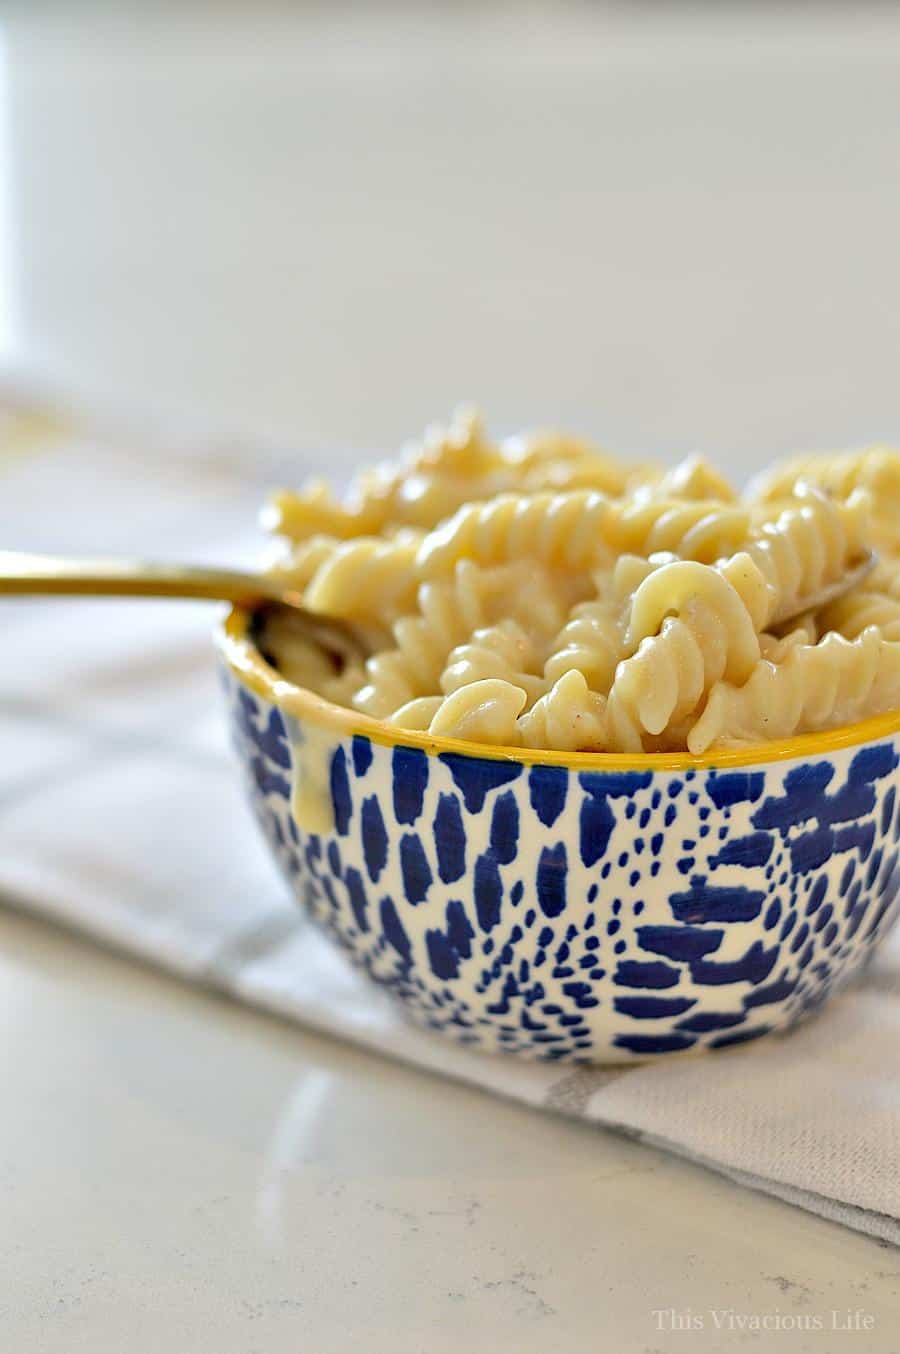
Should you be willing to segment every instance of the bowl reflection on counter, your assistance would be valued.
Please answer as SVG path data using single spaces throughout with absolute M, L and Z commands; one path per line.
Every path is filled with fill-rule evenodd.
M 685 754 L 632 756 L 505 751 L 402 731 L 325 702 L 279 678 L 252 642 L 249 616 L 237 608 L 224 625 L 219 646 L 236 747 L 246 770 L 253 808 L 297 899 L 373 979 L 398 995 L 416 1022 L 480 1049 L 543 1059 L 611 1063 L 720 1048 L 786 1029 L 819 1005 L 861 969 L 898 914 L 900 713 L 846 729 L 697 758 Z

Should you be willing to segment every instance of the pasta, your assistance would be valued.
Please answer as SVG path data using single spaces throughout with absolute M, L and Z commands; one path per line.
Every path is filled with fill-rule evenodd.
M 566 751 L 585 750 L 598 750 L 606 746 L 606 703 L 601 695 L 591 691 L 583 674 L 575 668 L 560 677 L 554 684 L 517 723 L 518 735 L 525 746 L 540 748 L 550 747 Z
M 621 502 L 609 513 L 608 536 L 610 548 L 648 556 L 664 550 L 684 558 L 711 563 L 732 551 L 747 540 L 752 516 L 746 508 L 723 501 L 681 499 L 655 495 Z
M 762 659 L 743 687 L 722 683 L 712 689 L 704 712 L 687 736 L 688 750 L 698 753 L 717 743 L 777 738 L 846 723 L 897 708 L 900 699 L 900 643 L 885 640 L 873 625 L 852 641 L 833 631 L 816 645 L 799 644 L 791 647 L 780 663 Z
M 874 510 L 873 541 L 880 548 L 896 553 L 900 547 L 900 450 L 877 446 L 858 451 L 793 458 L 778 464 L 754 478 L 747 489 L 746 497 L 750 500 L 771 501 L 789 494 L 795 484 L 801 481 L 818 485 L 828 493 L 840 499 L 847 499 L 854 489 L 865 489 L 871 496 Z
M 518 558 L 535 558 L 543 564 L 575 570 L 587 570 L 598 563 L 605 553 L 605 538 L 613 502 L 599 491 L 574 490 L 556 494 L 544 491 L 530 495 L 507 492 L 492 499 L 463 506 L 450 519 L 427 536 L 418 553 L 417 564 L 424 577 L 437 576 L 453 567 L 459 559 L 472 559 L 483 565 Z
M 367 680 L 352 700 L 357 709 L 378 717 L 386 717 L 408 702 L 438 692 L 444 675 L 454 690 L 451 670 L 458 661 L 468 663 L 471 676 L 476 644 L 486 653 L 485 632 L 502 620 L 527 622 L 537 642 L 542 634 L 550 635 L 558 629 L 572 593 L 562 587 L 554 588 L 550 579 L 525 560 L 491 569 L 480 569 L 470 560 L 461 560 L 450 579 L 426 580 L 417 587 L 416 610 L 397 619 L 392 626 L 394 646 L 373 655 L 366 664 Z M 466 646 L 467 653 L 457 653 L 460 645 Z
M 759 568 L 771 587 L 771 604 L 767 621 L 779 610 L 792 605 L 838 579 L 851 560 L 863 554 L 870 524 L 871 498 L 865 490 L 855 488 L 846 501 L 836 501 L 816 487 L 800 481 L 795 487 L 792 498 L 774 521 L 764 521 L 747 548 L 748 555 Z
M 357 477 L 342 500 L 319 481 L 299 493 L 277 493 L 264 518 L 280 542 L 268 566 L 301 592 L 308 609 L 353 622 L 371 652 L 364 666 L 324 653 L 273 619 L 261 641 L 265 653 L 287 677 L 334 701 L 406 729 L 494 745 L 583 752 L 705 751 L 830 727 L 900 707 L 900 452 L 882 448 L 786 461 L 759 476 L 741 495 L 710 462 L 693 454 L 666 471 L 652 465 L 631 467 L 567 434 L 542 432 L 491 442 L 475 412 L 462 409 L 445 428 L 434 426 L 398 460 Z M 825 605 L 816 596 L 840 581 L 875 549 L 880 557 L 870 576 Z
M 529 635 L 520 623 L 511 619 L 504 619 L 495 625 L 476 630 L 470 640 L 456 647 L 449 655 L 448 662 L 441 675 L 440 685 L 443 692 L 450 694 L 472 682 L 489 678 L 504 680 L 522 688 L 533 701 L 543 693 L 543 679 L 540 675 L 539 647 L 533 635 Z
M 555 682 L 573 670 L 581 674 L 594 691 L 605 693 L 609 688 L 624 649 L 624 635 L 621 606 L 606 598 L 600 598 L 580 604 L 574 608 L 569 619 L 554 641 L 551 652 L 544 665 L 544 678 L 549 682 Z
M 510 682 L 499 679 L 481 679 L 460 688 L 444 700 L 432 718 L 428 731 L 441 736 L 509 745 L 519 742 L 517 719 L 526 702 L 526 692 Z
M 854 590 L 825 608 L 821 614 L 821 622 L 826 631 L 835 631 L 851 639 L 855 639 L 866 629 L 875 625 L 885 640 L 893 641 L 900 640 L 900 602 L 888 592 L 861 588 Z
M 746 496 L 749 500 L 776 499 L 790 494 L 793 486 L 800 481 L 814 483 L 840 498 L 847 498 L 855 488 L 865 488 L 887 507 L 900 507 L 900 450 L 876 446 L 857 451 L 792 458 L 777 464 L 753 479 L 748 486 Z
M 732 486 L 705 458 L 693 453 L 663 474 L 655 486 L 648 484 L 648 488 L 660 495 L 691 500 L 718 500 L 722 502 L 734 501 L 737 496 Z
M 637 650 L 618 665 L 609 697 L 607 715 L 607 746 L 615 750 L 640 751 L 644 745 L 644 734 L 658 735 L 696 711 L 713 684 L 721 679 L 746 680 L 760 656 L 759 638 L 751 607 L 758 617 L 765 602 L 765 584 L 747 555 L 737 555 L 719 568 L 693 561 L 675 560 L 648 574 L 633 596 L 628 646 Z
M 505 492 L 590 487 L 614 494 L 625 492 L 629 473 L 608 456 L 579 439 L 553 432 L 511 438 L 495 447 L 485 439 L 482 423 L 475 410 L 460 408 L 447 427 L 431 425 L 421 442 L 406 446 L 396 464 L 384 464 L 360 475 L 351 485 L 345 501 L 338 500 L 324 482 L 314 479 L 300 495 L 281 490 L 273 495 L 264 514 L 264 524 L 273 532 L 299 542 L 317 533 L 343 539 L 382 533 L 402 525 L 430 529 L 473 498 Z
M 502 494 L 491 500 L 464 505 L 444 524 L 429 534 L 419 550 L 418 567 L 429 576 L 450 568 L 459 558 L 471 558 L 486 564 L 523 555 L 572 569 L 590 569 L 624 551 L 650 554 L 667 551 L 710 562 L 747 540 L 752 518 L 749 510 L 727 504 L 643 495 L 615 500 L 597 491 L 571 490 L 562 493 Z

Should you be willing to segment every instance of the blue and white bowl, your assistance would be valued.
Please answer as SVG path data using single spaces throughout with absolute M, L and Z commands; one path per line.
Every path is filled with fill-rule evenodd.
M 281 679 L 258 653 L 247 613 L 235 609 L 224 626 L 220 646 L 234 732 L 257 816 L 297 899 L 373 979 L 398 995 L 415 1021 L 467 1045 L 533 1058 L 608 1063 L 726 1047 L 790 1027 L 839 989 L 866 963 L 900 910 L 900 802 L 900 713 L 831 732 L 705 756 L 561 754 L 496 749 L 403 731 L 325 702 Z

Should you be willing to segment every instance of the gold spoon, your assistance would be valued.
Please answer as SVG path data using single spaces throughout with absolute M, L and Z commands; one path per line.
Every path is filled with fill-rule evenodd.
M 110 596 L 202 599 L 228 602 L 250 608 L 282 609 L 308 638 L 344 664 L 364 661 L 370 650 L 356 629 L 345 620 L 313 613 L 304 607 L 302 593 L 285 581 L 272 576 L 207 566 L 176 565 L 125 559 L 78 559 L 25 553 L 0 551 L 0 594 Z
M 875 568 L 879 561 L 879 556 L 875 550 L 869 550 L 858 562 L 836 581 L 821 588 L 816 592 L 776 610 L 767 627 L 769 629 L 782 628 L 791 621 L 810 611 L 816 611 L 836 601 L 863 582 Z
M 0 551 L 0 594 L 35 594 L 196 598 L 231 602 L 247 607 L 276 606 L 288 609 L 309 638 L 346 661 L 365 659 L 369 650 L 360 635 L 347 621 L 310 612 L 303 604 L 302 593 L 277 577 L 206 566 L 171 565 L 134 560 L 102 559 L 79 559 Z M 799 615 L 833 602 L 860 583 L 874 568 L 879 558 L 873 550 L 835 582 L 779 611 L 769 621 L 769 628 L 781 627 Z

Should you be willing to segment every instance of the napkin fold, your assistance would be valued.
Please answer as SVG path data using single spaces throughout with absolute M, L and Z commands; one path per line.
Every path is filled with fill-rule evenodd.
M 705 1057 L 627 1068 L 571 1068 L 492 1057 L 464 1049 L 410 1026 L 390 997 L 373 988 L 292 904 L 250 816 L 228 747 L 213 668 L 209 610 L 180 603 L 0 602 L 0 903 L 49 917 L 193 980 L 376 1051 L 541 1108 L 622 1130 L 807 1210 L 900 1245 L 900 938 L 890 938 L 865 976 L 795 1034 Z M 165 439 L 128 453 L 110 439 L 8 401 L 0 416 L 0 547 L 94 553 L 133 553 L 228 562 L 254 550 L 249 526 L 265 489 L 313 469 L 275 451 L 247 453 Z

